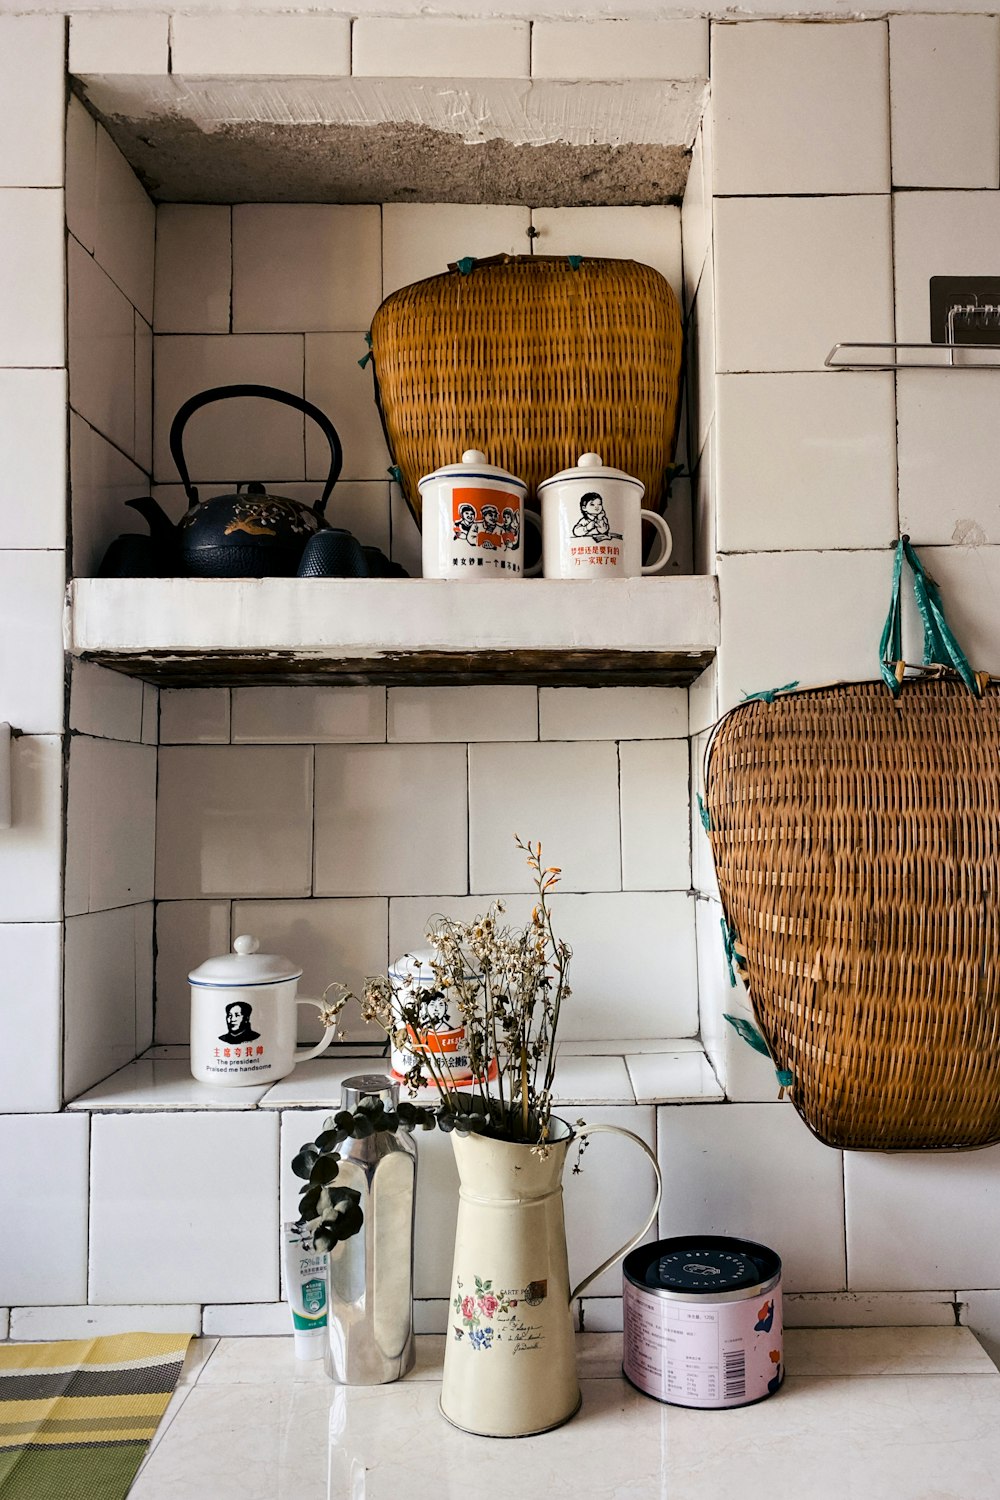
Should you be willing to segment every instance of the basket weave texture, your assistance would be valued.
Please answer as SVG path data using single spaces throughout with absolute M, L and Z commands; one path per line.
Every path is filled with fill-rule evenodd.
M 501 256 L 410 285 L 390 295 L 377 310 L 371 329 L 377 396 L 390 451 L 401 473 L 404 496 L 420 521 L 419 479 L 473 447 L 526 482 L 530 497 L 542 480 L 575 463 L 584 451 L 597 451 L 605 462 L 643 480 L 645 505 L 657 510 L 665 497 L 665 475 L 672 459 L 677 421 L 682 345 L 681 311 L 669 283 L 653 268 L 627 260 L 583 259 L 574 269 L 566 258 Z
M 743 704 L 722 721 L 711 744 L 706 779 L 707 809 L 722 901 L 758 1022 L 778 1067 L 792 1071 L 792 1102 L 811 1130 L 829 1146 L 864 1149 L 960 1148 L 1000 1141 L 1000 687 L 991 683 L 978 701 L 956 680 L 909 681 L 895 700 L 880 683 L 851 684 Z

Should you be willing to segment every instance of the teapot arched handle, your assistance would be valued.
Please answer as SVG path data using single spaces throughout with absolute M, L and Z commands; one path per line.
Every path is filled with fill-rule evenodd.
M 192 506 L 198 502 L 198 492 L 191 484 L 182 444 L 183 431 L 190 417 L 203 406 L 222 399 L 252 397 L 273 400 L 301 411 L 308 416 L 320 427 L 330 447 L 331 459 L 330 467 L 321 497 L 313 508 L 313 513 L 322 520 L 329 497 L 342 469 L 343 461 L 342 445 L 333 424 L 323 411 L 302 397 L 270 386 L 251 384 L 236 384 L 207 389 L 188 399 L 178 410 L 171 425 L 169 436 L 169 448 L 189 502 Z
M 640 1229 L 626 1242 L 581 1281 L 572 1291 L 569 1299 L 571 1304 L 598 1277 L 606 1270 L 612 1266 L 642 1240 L 656 1218 L 662 1195 L 662 1177 L 655 1153 L 641 1137 L 621 1127 L 606 1124 L 597 1123 L 578 1127 L 576 1133 L 580 1138 L 600 1132 L 624 1136 L 639 1146 L 652 1164 L 656 1182 L 656 1188 L 653 1205 Z

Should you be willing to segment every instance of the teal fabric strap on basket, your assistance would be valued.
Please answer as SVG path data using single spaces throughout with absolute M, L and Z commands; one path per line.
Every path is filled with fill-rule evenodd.
M 902 613 L 900 593 L 903 559 L 911 569 L 914 594 L 923 624 L 923 666 L 938 665 L 950 668 L 957 672 L 973 696 L 981 696 L 981 685 L 968 662 L 947 622 L 937 584 L 927 574 L 908 536 L 902 536 L 895 553 L 890 606 L 880 641 L 880 668 L 883 679 L 895 697 L 900 692 L 901 678 L 897 670 L 903 662 L 902 637 Z

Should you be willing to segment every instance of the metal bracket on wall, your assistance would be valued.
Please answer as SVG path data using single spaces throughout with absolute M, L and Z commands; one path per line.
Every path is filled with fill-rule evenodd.
M 824 361 L 824 367 L 834 370 L 864 371 L 947 370 L 1000 370 L 1000 343 L 977 343 L 973 346 L 960 344 L 881 342 L 841 342 L 834 345 Z M 883 351 L 912 351 L 932 352 L 939 357 L 931 359 L 901 359 L 887 356 Z M 867 351 L 872 351 L 872 357 L 857 357 Z
M 929 280 L 931 342 L 837 343 L 823 361 L 826 368 L 843 370 L 970 369 L 1000 369 L 1000 343 L 994 341 L 1000 333 L 1000 277 L 932 276 Z M 938 356 L 932 359 L 887 357 L 883 351 L 914 351 Z

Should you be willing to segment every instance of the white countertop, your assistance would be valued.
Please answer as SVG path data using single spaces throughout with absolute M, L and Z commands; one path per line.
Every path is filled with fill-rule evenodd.
M 518 1442 L 472 1437 L 450 1427 L 436 1410 L 444 1338 L 419 1337 L 417 1366 L 404 1381 L 381 1387 L 337 1387 L 326 1379 L 321 1362 L 295 1365 L 290 1338 L 194 1340 L 182 1380 L 129 1500 L 370 1500 L 651 1500 L 985 1500 L 1000 1493 L 1000 1375 L 968 1328 L 794 1329 L 785 1331 L 786 1382 L 779 1394 L 757 1405 L 725 1411 L 692 1411 L 661 1405 L 633 1390 L 620 1376 L 621 1334 L 579 1334 L 578 1364 L 583 1392 L 583 1409 L 566 1427 Z

